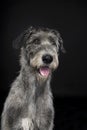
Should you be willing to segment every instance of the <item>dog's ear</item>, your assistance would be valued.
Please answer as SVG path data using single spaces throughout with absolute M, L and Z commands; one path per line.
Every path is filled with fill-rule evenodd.
M 61 52 L 66 53 L 66 51 L 63 45 L 63 40 L 60 34 L 57 30 L 53 30 L 52 32 L 57 36 L 59 44 L 59 51 L 63 51 Z
M 24 40 L 24 33 L 22 33 L 14 40 L 13 41 L 12 46 L 13 44 L 13 48 L 18 49 L 22 47 Z
M 19 49 L 23 46 L 25 46 L 27 38 L 29 38 L 29 37 L 33 31 L 34 29 L 32 26 L 30 27 L 22 33 L 14 40 L 13 41 L 12 46 L 13 44 L 13 48 L 18 49 Z
M 58 34 L 58 38 L 59 46 L 59 50 L 63 52 L 64 53 L 66 53 L 66 51 L 63 45 L 63 40 L 61 36 L 59 35 L 61 34 Z

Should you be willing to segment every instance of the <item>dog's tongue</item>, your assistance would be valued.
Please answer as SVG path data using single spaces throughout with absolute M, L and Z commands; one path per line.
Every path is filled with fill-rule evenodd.
M 40 74 L 43 76 L 49 77 L 48 76 L 50 72 L 50 71 L 49 67 L 41 67 L 40 70 Z

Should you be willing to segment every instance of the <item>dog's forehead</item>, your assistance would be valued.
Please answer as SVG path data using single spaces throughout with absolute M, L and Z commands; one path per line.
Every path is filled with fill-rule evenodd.
M 54 33 L 50 32 L 46 31 L 48 32 L 44 31 L 39 31 L 35 33 L 32 35 L 32 39 L 33 37 L 38 38 L 38 37 L 43 40 L 44 39 L 45 40 L 46 38 L 46 40 L 50 37 L 54 37 L 52 38 L 56 39 L 56 35 Z
M 51 43 L 53 43 L 57 45 L 58 47 L 58 39 L 57 34 L 56 36 L 53 32 L 49 31 L 45 31 L 41 30 L 40 31 L 36 31 L 33 33 L 32 33 L 30 37 L 29 36 L 26 42 L 27 46 L 29 44 L 30 45 L 34 44 L 35 45 L 41 45 L 39 44 L 44 45 L 49 45 L 47 44 L 51 45 Z

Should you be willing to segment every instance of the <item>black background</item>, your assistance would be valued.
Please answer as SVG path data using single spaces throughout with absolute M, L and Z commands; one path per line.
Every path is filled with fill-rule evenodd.
M 50 1 L 48 2 L 42 1 L 36 2 L 32 2 L 24 0 L 12 0 L 7 1 L 3 1 L 0 6 L 1 7 L 0 14 L 1 12 L 0 21 L 0 33 L 1 31 L 0 38 L 0 73 L 1 77 L 0 84 L 0 96 L 1 94 L 0 103 L 0 112 L 2 111 L 3 105 L 10 88 L 10 84 L 14 81 L 15 78 L 18 74 L 19 69 L 20 71 L 19 60 L 19 50 L 14 50 L 12 46 L 12 42 L 17 36 L 31 25 L 36 26 L 42 26 L 51 28 L 56 29 L 59 31 L 62 37 L 64 42 L 64 46 L 67 52 L 68 53 L 64 54 L 61 53 L 59 57 L 60 61 L 60 65 L 58 69 L 53 75 L 53 79 L 51 83 L 54 97 L 54 104 L 56 113 L 55 116 L 55 128 L 53 129 L 66 130 L 66 129 L 73 130 L 81 130 L 79 129 L 86 130 L 87 128 L 87 80 L 86 82 L 87 76 L 87 22 L 87 5 L 86 1 L 60 1 L 54 2 Z

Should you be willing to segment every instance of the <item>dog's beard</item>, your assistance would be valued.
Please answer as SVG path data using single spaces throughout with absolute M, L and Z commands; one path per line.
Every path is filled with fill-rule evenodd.
M 55 69 L 50 67 L 50 64 L 49 66 L 43 65 L 40 66 L 35 66 L 33 67 L 32 65 L 33 73 L 34 75 L 35 73 L 35 76 L 38 82 L 40 83 L 41 81 L 41 85 L 42 84 L 48 80 L 48 78 L 49 80 L 52 74 Z
M 39 84 L 43 84 L 45 82 L 51 77 L 52 71 L 48 66 L 43 66 L 39 67 L 36 71 L 36 78 L 39 83 Z

